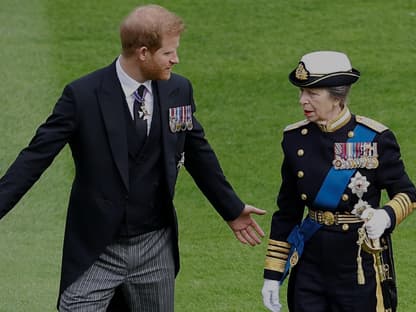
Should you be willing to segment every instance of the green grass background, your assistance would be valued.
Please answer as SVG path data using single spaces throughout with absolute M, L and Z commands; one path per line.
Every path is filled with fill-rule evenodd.
M 416 179 L 414 129 L 416 110 L 415 72 L 416 46 L 414 31 L 416 24 L 416 0 L 410 0 L 334 0 L 294 1 L 248 0 L 192 0 L 155 1 L 183 16 L 187 26 L 179 50 L 180 62 L 175 71 L 191 79 L 194 86 L 198 117 L 205 127 L 206 133 L 220 160 L 227 177 L 243 200 L 268 211 L 266 216 L 256 218 L 268 234 L 280 179 L 279 173 L 281 160 L 280 142 L 284 126 L 303 118 L 297 100 L 298 90 L 288 83 L 287 75 L 296 65 L 301 55 L 313 50 L 329 49 L 344 51 L 349 55 L 354 66 L 362 72 L 362 78 L 353 88 L 350 105 L 353 112 L 379 120 L 393 129 L 400 143 L 409 175 Z M 36 128 L 47 117 L 66 83 L 95 69 L 109 64 L 119 53 L 118 25 L 121 19 L 134 7 L 145 1 L 75 0 L 0 0 L 0 174 L 1 176 L 33 135 Z M 177 279 L 176 311 L 228 311 L 265 311 L 261 303 L 262 272 L 267 240 L 255 248 L 241 245 L 195 186 L 186 171 L 181 171 L 175 201 L 179 216 L 182 271 Z M 58 288 L 64 223 L 73 169 L 70 153 L 66 147 L 39 181 L 0 223 L 0 312 L 54 311 Z M 402 223 L 394 236 L 399 292 L 399 312 L 413 311 L 416 304 L 413 288 L 415 277 L 416 246 L 414 241 L 416 220 L 413 215 Z M 285 303 L 285 284 L 281 297 Z

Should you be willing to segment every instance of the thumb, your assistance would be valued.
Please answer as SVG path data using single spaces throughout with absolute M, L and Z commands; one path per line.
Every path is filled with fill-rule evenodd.
M 265 210 L 254 207 L 255 206 L 246 205 L 245 208 L 246 212 L 249 213 L 253 213 L 259 215 L 263 215 L 267 213 L 267 211 Z

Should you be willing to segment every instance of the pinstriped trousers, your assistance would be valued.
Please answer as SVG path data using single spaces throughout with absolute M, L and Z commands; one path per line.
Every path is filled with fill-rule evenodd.
M 123 238 L 108 247 L 98 259 L 84 274 L 65 290 L 61 296 L 59 307 L 59 312 L 105 312 L 117 287 L 120 285 L 131 312 L 174 312 L 174 286 L 175 282 L 174 269 L 174 260 L 172 248 L 172 230 L 168 228 L 129 238 Z

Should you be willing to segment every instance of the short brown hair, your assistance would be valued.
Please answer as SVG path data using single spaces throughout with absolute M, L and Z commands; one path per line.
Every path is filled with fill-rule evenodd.
M 161 47 L 161 40 L 164 35 L 178 35 L 182 33 L 185 27 L 182 19 L 177 15 L 158 5 L 146 5 L 135 8 L 122 22 L 120 26 L 120 36 L 123 56 L 131 56 L 137 48 L 144 46 L 153 52 Z

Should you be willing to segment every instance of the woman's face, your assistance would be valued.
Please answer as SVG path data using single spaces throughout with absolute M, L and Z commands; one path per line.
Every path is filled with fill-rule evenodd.
M 331 97 L 327 89 L 323 88 L 300 88 L 300 93 L 299 100 L 301 105 L 303 109 L 304 115 L 309 121 L 319 123 L 324 123 L 330 120 L 334 119 L 340 114 L 341 110 L 340 104 L 340 100 L 335 98 Z

